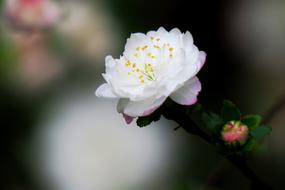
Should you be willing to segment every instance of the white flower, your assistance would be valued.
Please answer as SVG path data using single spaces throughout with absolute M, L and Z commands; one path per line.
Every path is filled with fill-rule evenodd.
M 193 105 L 197 100 L 197 96 L 201 89 L 201 85 L 196 75 L 199 71 L 205 62 L 206 54 L 198 49 L 193 43 L 193 39 L 190 32 L 182 33 L 176 28 L 168 32 L 162 27 L 155 31 L 151 31 L 146 34 L 138 33 L 132 34 L 125 46 L 125 50 L 123 54 L 119 59 L 115 59 L 110 56 L 106 56 L 106 72 L 103 76 L 107 83 L 103 84 L 97 89 L 96 94 L 99 97 L 114 98 L 119 98 L 117 109 L 119 113 L 123 113 L 130 123 L 130 117 L 145 116 L 150 114 L 154 111 L 169 97 L 176 102 L 183 105 Z

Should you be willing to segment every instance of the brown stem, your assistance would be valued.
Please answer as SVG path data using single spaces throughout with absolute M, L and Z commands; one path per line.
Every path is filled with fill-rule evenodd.
M 276 115 L 277 114 L 283 109 L 285 108 L 285 94 L 284 96 L 274 103 L 272 107 L 264 114 L 263 121 L 264 124 L 270 124 Z M 226 176 L 228 172 L 228 167 L 224 167 L 224 163 L 222 163 L 221 166 L 220 166 L 209 176 L 207 186 L 217 186 L 217 185 L 225 175 Z
M 165 118 L 172 120 L 176 122 L 187 132 L 193 135 L 199 136 L 200 137 L 204 140 L 210 144 L 215 144 L 212 140 L 210 136 L 203 130 L 186 114 L 184 109 L 180 107 L 176 107 L 175 109 L 171 107 L 165 107 L 163 111 L 163 114 Z M 274 189 L 268 185 L 259 178 L 253 171 L 249 166 L 245 157 L 241 155 L 235 154 L 226 155 L 222 154 L 225 158 L 233 164 L 247 179 L 251 181 L 252 186 L 251 186 L 253 190 L 258 189 L 267 189 L 269 190 Z
M 235 154 L 232 154 L 228 156 L 225 156 L 227 160 L 231 162 L 245 177 L 251 181 L 253 190 L 262 189 L 272 190 L 273 188 L 261 180 L 249 166 L 246 159 L 243 156 Z M 211 143 L 210 137 L 204 132 L 202 130 L 198 129 L 194 132 L 196 132 L 194 135 L 200 136 L 202 139 L 209 143 Z M 180 123 L 180 125 L 182 124 L 182 126 L 187 132 L 192 134 L 193 129 L 191 129 L 189 132 L 189 127 L 184 125 L 184 127 L 182 123 Z M 181 122 L 181 120 L 179 120 L 175 122 Z M 193 128 L 195 127 L 193 126 L 190 127 Z M 194 128 L 199 128 L 200 127 L 196 127 Z

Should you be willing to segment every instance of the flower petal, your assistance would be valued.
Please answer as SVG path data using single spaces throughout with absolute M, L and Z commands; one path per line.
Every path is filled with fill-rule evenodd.
M 198 69 L 197 67 L 198 70 L 197 71 L 198 74 L 199 71 L 203 66 L 206 60 L 206 53 L 202 51 L 200 51 L 199 54 L 197 62 Z
M 187 47 L 187 48 L 192 46 L 193 44 L 193 38 L 190 32 L 188 31 L 184 34 L 183 38 L 184 46 Z
M 147 99 L 143 101 L 131 101 L 127 99 L 120 99 L 117 106 L 117 111 L 120 113 L 122 113 L 132 117 L 145 116 L 146 116 L 152 113 L 158 108 L 159 108 L 162 103 L 166 100 L 166 97 L 162 97 L 157 99 L 151 98 Z
M 181 35 L 181 31 L 177 28 L 173 28 L 169 33 L 171 34 L 178 35 L 176 36 Z
M 170 95 L 171 99 L 178 103 L 178 104 L 185 105 L 191 105 L 196 103 L 198 94 L 201 90 L 201 84 L 198 78 L 196 77 L 194 77 L 189 80 L 181 87 L 173 93 Z
M 158 34 L 161 35 L 169 33 L 165 30 L 165 28 L 164 27 L 160 27 L 157 31 Z
M 131 59 L 132 55 L 134 51 L 137 47 L 142 45 L 145 44 L 147 37 L 145 34 L 141 33 L 134 33 L 132 34 L 131 34 L 130 38 L 127 39 L 127 42 L 125 46 L 125 50 L 123 54 L 129 58 L 127 59 Z
M 147 116 L 151 114 L 161 106 L 161 104 L 160 104 L 156 106 L 151 108 L 144 111 L 142 116 Z
M 130 115 L 123 114 L 123 116 L 127 124 L 129 124 L 133 121 L 134 117 L 128 116 Z
M 179 29 L 175 28 L 168 32 L 162 26 L 156 31 L 151 31 L 146 34 L 140 33 L 134 33 L 127 41 L 123 54 L 119 59 L 115 59 L 110 56 L 106 56 L 106 72 L 103 76 L 109 85 L 100 87 L 96 95 L 108 97 L 116 97 L 120 98 L 117 107 L 118 112 L 125 114 L 127 118 L 127 122 L 131 122 L 129 117 L 145 116 L 150 114 L 156 110 L 165 100 L 169 96 L 175 101 L 181 104 L 188 105 L 194 104 L 197 100 L 197 96 L 201 89 L 201 85 L 196 76 L 205 62 L 206 58 L 206 54 L 198 49 L 193 43 L 193 38 L 190 32 L 182 33 Z
M 113 98 L 117 98 L 117 97 L 113 92 L 111 86 L 107 83 L 105 83 L 100 86 L 98 88 L 95 93 L 97 97 Z
M 116 62 L 112 56 L 109 55 L 105 57 L 105 63 L 106 69 L 106 73 L 112 73 L 115 71 L 113 71 L 116 65 Z

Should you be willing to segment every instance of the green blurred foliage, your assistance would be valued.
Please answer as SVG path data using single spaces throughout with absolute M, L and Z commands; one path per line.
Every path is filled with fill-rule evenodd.
M 18 54 L 17 50 L 16 49 L 13 45 L 5 36 L 6 35 L 1 34 L 0 37 L 0 76 L 2 76 L 4 75 L 15 68 L 17 62 Z M 0 30 L 1 32 L 1 28 Z
M 229 121 L 233 121 L 233 120 L 237 121 L 240 120 L 241 116 L 240 110 L 234 105 L 231 101 L 225 100 L 223 104 L 222 111 L 221 110 L 221 115 L 225 123 Z

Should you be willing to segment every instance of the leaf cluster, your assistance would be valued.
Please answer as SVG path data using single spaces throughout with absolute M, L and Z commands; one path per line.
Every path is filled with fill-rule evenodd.
M 252 151 L 258 143 L 258 141 L 262 139 L 269 134 L 272 130 L 270 126 L 265 125 L 261 125 L 262 116 L 256 115 L 242 115 L 239 109 L 233 102 L 226 100 L 223 103 L 220 114 L 218 114 L 211 111 L 207 111 L 203 110 L 201 105 L 197 104 L 192 106 L 182 106 L 177 104 L 170 99 L 168 99 L 161 107 L 151 114 L 147 116 L 137 118 L 137 125 L 140 127 L 144 127 L 150 124 L 159 120 L 163 116 L 167 119 L 176 121 L 183 128 L 188 132 L 194 135 L 200 135 L 203 133 L 207 134 L 211 138 L 210 142 L 216 146 L 218 150 L 227 153 L 243 153 Z M 239 121 L 243 124 L 247 126 L 249 130 L 249 135 L 246 143 L 242 144 L 237 143 L 233 145 L 226 144 L 222 139 L 221 132 L 224 126 L 231 121 Z
M 258 141 L 262 139 L 270 133 L 272 129 L 271 126 L 261 125 L 262 116 L 256 115 L 242 115 L 238 107 L 233 103 L 231 101 L 225 100 L 222 107 L 220 115 L 212 112 L 204 112 L 202 115 L 202 119 L 204 126 L 209 132 L 212 136 L 213 139 L 217 141 L 216 144 L 223 148 L 230 149 L 236 152 L 249 152 L 253 150 L 257 145 Z M 221 133 L 223 126 L 232 121 L 239 121 L 243 124 L 247 126 L 249 130 L 249 135 L 248 139 L 245 144 L 241 145 L 240 143 L 235 146 L 231 147 L 222 145 L 226 143 L 224 143 L 221 138 Z

